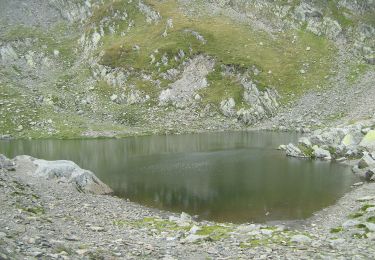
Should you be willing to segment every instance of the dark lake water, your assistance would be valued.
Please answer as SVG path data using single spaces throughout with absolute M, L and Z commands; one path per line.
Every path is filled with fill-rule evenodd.
M 280 145 L 288 143 L 297 139 L 296 135 L 288 133 L 262 132 L 229 132 L 225 133 L 211 133 L 188 135 L 135 137 L 123 139 L 73 140 L 21 140 L 0 142 L 0 152 L 10 157 L 22 154 L 26 154 L 49 160 L 65 159 L 74 161 L 83 168 L 91 170 L 114 190 L 117 195 L 147 206 L 179 212 L 183 211 L 209 220 L 238 222 L 258 222 L 301 219 L 309 217 L 312 213 L 332 204 L 347 191 L 356 179 L 348 168 L 335 163 L 288 158 L 281 152 L 274 149 Z

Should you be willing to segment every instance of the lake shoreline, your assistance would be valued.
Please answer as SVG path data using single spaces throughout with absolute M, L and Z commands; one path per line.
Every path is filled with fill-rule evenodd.
M 63 181 L 42 179 L 32 175 L 34 168 L 20 159 L 14 171 L 0 170 L 0 179 L 1 199 L 4 203 L 1 208 L 0 256 L 6 259 L 25 257 L 30 258 L 81 259 L 89 257 L 103 257 L 107 259 L 150 258 L 181 259 L 188 255 L 195 259 L 214 258 L 272 258 L 279 257 L 291 259 L 330 257 L 339 257 L 350 258 L 356 256 L 368 258 L 374 255 L 373 243 L 374 233 L 370 231 L 371 223 L 366 221 L 372 213 L 368 209 L 370 204 L 375 202 L 375 183 L 364 184 L 348 193 L 335 204 L 315 214 L 300 225 L 287 227 L 282 225 L 216 223 L 208 221 L 197 221 L 186 214 L 178 215 L 173 213 L 148 208 L 113 196 L 82 193 L 70 184 Z

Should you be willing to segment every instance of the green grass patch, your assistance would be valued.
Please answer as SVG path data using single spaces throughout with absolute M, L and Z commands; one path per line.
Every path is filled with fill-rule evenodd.
M 344 7 L 340 7 L 337 2 L 337 0 L 329 0 L 328 2 L 327 0 L 328 8 L 329 12 L 330 10 L 330 14 L 334 20 L 335 19 L 343 28 L 347 28 L 352 26 L 356 23 L 351 19 L 347 17 L 352 14 L 351 13 L 351 11 Z
M 237 108 L 239 108 L 246 105 L 243 102 L 243 93 L 244 91 L 242 86 L 238 80 L 233 76 L 227 76 L 223 75 L 222 70 L 218 65 L 214 71 L 208 74 L 207 78 L 209 86 L 200 90 L 199 93 L 202 97 L 205 104 L 211 103 L 212 104 L 218 105 L 224 100 L 229 98 L 233 98 L 236 104 Z
M 343 231 L 344 231 L 343 227 L 335 227 L 337 228 L 332 228 L 330 229 L 330 233 L 339 233 Z
M 278 34 L 273 37 L 265 33 L 253 30 L 245 24 L 241 24 L 223 16 L 206 16 L 188 17 L 179 10 L 177 2 L 173 0 L 169 0 L 161 2 L 146 1 L 158 11 L 164 19 L 155 24 L 149 24 L 138 17 L 134 28 L 124 37 L 117 35 L 108 35 L 103 38 L 103 49 L 105 53 L 102 60 L 103 64 L 113 67 L 132 68 L 138 70 L 144 70 L 153 75 L 178 65 L 180 61 L 173 61 L 179 50 L 183 50 L 188 57 L 202 53 L 206 54 L 216 59 L 218 65 L 233 65 L 245 68 L 250 68 L 254 65 L 262 71 L 255 77 L 261 86 L 273 86 L 283 94 L 293 93 L 297 95 L 326 82 L 325 77 L 333 66 L 332 59 L 335 53 L 335 47 L 327 40 L 304 31 L 297 32 L 297 41 L 292 45 L 294 32 L 290 31 L 282 34 Z M 226 91 L 233 94 L 236 99 L 240 92 L 233 79 L 220 79 L 219 73 L 213 73 L 210 77 L 213 84 L 211 89 L 213 93 L 206 94 L 211 101 L 217 103 L 217 97 Z M 169 61 L 167 66 L 151 64 L 150 54 L 155 55 L 156 61 L 160 60 L 162 56 L 166 55 Z M 167 37 L 162 37 L 167 18 L 173 18 L 173 28 L 169 29 Z M 191 34 L 191 30 L 196 31 L 205 38 L 206 44 L 199 41 Z M 139 50 L 132 50 L 135 45 L 140 46 Z M 302 68 L 306 71 L 305 75 L 299 72 Z M 306 52 L 306 46 L 310 46 L 311 50 Z
M 304 155 L 305 155 L 312 158 L 313 156 L 314 158 L 314 151 L 312 147 L 307 147 L 303 145 L 298 145 L 298 147 Z
M 368 208 L 375 207 L 375 205 L 371 204 L 366 204 L 362 206 L 361 209 L 362 211 L 366 211 Z
M 349 218 L 353 218 L 352 219 L 361 217 L 362 215 L 363 217 L 363 213 L 361 212 L 355 212 L 357 213 L 353 213 L 349 215 Z
M 372 216 L 368 218 L 367 221 L 367 222 L 374 223 L 375 223 L 375 216 Z
M 228 233 L 233 230 L 228 227 L 223 226 L 219 225 L 214 225 L 210 226 L 203 226 L 202 225 L 201 230 L 197 231 L 196 235 L 208 235 L 211 239 L 215 241 L 223 239 L 229 236 Z

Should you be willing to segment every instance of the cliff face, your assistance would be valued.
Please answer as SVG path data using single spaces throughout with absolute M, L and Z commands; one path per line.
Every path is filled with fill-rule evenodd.
M 241 0 L 223 1 L 126 1 L 118 0 L 66 1 L 16 0 L 0 2 L 0 135 L 11 135 L 17 137 L 67 137 L 109 135 L 123 136 L 128 134 L 194 131 L 214 129 L 239 128 L 247 125 L 254 126 L 271 119 L 276 124 L 294 128 L 302 126 L 306 128 L 327 124 L 334 120 L 348 116 L 349 112 L 345 108 L 358 107 L 358 100 L 351 102 L 357 87 L 361 89 L 363 103 L 370 112 L 374 108 L 368 100 L 373 92 L 375 35 L 375 1 L 245 1 Z M 346 107 L 339 105 L 331 110 L 323 105 L 335 102 L 337 95 L 345 97 Z M 301 123 L 289 120 L 287 111 L 301 114 Z M 317 101 L 306 97 L 326 94 L 328 99 Z M 310 110 L 320 106 L 325 110 L 321 114 Z M 317 121 L 310 121 L 311 117 L 318 117 Z M 356 117 L 365 116 L 359 112 Z

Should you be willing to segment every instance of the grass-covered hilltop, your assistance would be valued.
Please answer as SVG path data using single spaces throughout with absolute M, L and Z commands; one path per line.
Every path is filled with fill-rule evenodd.
M 374 94 L 375 4 L 371 1 L 240 1 L 179 1 L 175 0 L 155 1 L 102 0 L 86 1 L 68 0 L 28 1 L 17 0 L 0 2 L 0 136 L 43 138 L 51 137 L 68 138 L 102 136 L 123 136 L 154 133 L 172 133 L 261 126 L 289 128 L 314 128 L 344 119 L 356 120 L 370 116 L 374 113 L 375 102 L 367 102 Z

